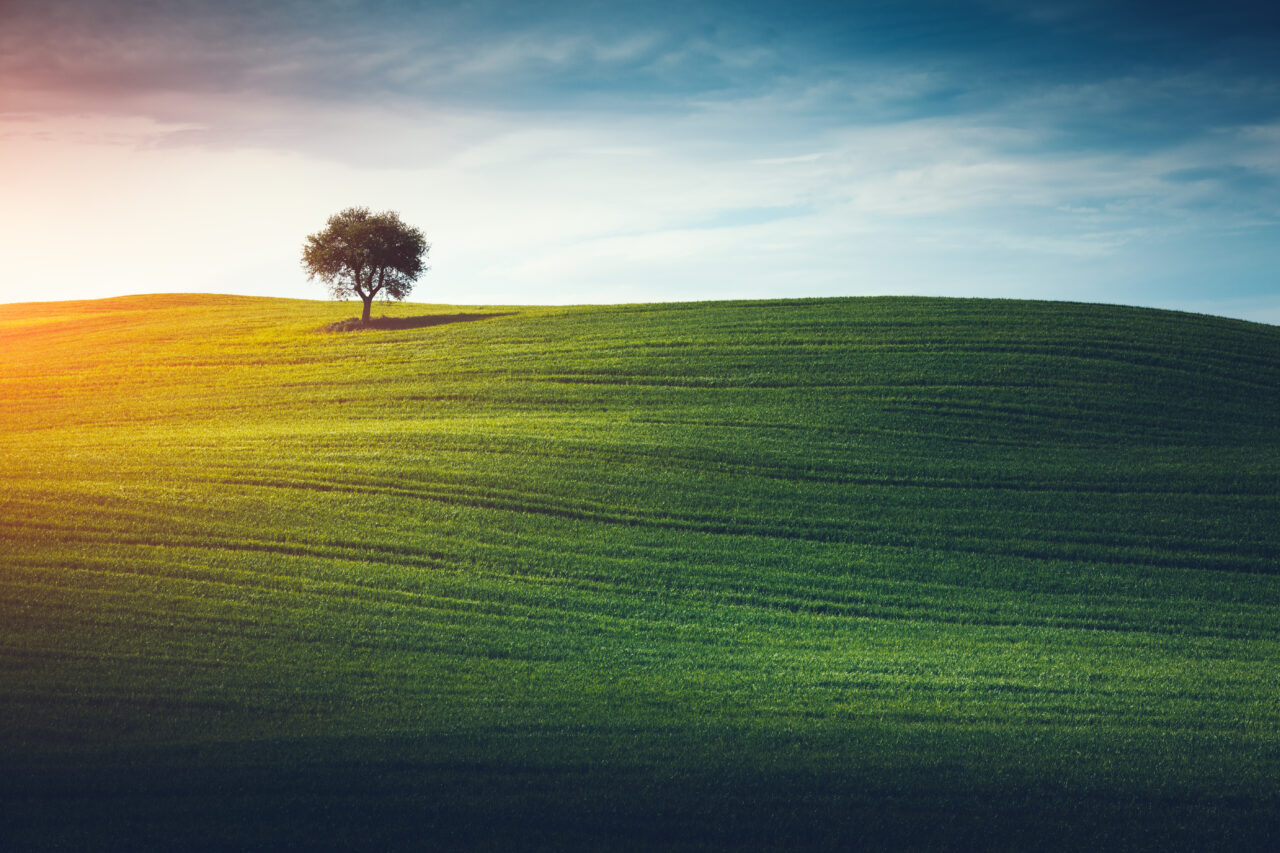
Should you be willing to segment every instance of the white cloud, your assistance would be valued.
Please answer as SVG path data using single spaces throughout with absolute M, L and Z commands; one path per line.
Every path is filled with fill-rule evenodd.
M 744 120 L 726 105 L 718 114 L 598 121 L 591 115 L 541 118 L 425 110 L 401 116 L 376 106 L 347 112 L 284 105 L 292 119 L 272 129 L 273 100 L 233 104 L 213 97 L 198 111 L 215 124 L 237 122 L 253 130 L 221 136 L 217 130 L 131 119 L 66 124 L 57 141 L 26 139 L 26 153 L 5 162 L 40 160 L 34 183 L 57 176 L 61 187 L 5 226 L 6 238 L 33 278 L 41 275 L 39 247 L 68 232 L 79 234 L 80 257 L 61 268 L 63 290 L 80 292 L 94 282 L 103 292 L 229 288 L 245 280 L 250 291 L 306 296 L 295 256 L 303 235 L 321 226 L 326 215 L 352 203 L 399 210 L 435 242 L 433 269 L 420 291 L 451 301 L 598 302 L 603 292 L 629 299 L 796 290 L 798 276 L 817 292 L 849 287 L 852 273 L 886 291 L 926 285 L 941 291 L 946 259 L 973 261 L 975 250 L 1061 257 L 1096 257 L 1124 244 L 1106 230 L 1065 236 L 988 219 L 989 211 L 1031 206 L 1052 213 L 1078 191 L 1115 192 L 1119 164 L 1096 160 L 1015 158 L 1002 150 L 1018 133 L 945 120 L 837 130 L 789 142 L 795 152 L 764 158 L 753 141 L 724 132 Z M 781 221 L 707 228 L 704 223 L 734 222 L 734 211 L 791 207 L 803 212 Z M 362 160 L 347 163 L 292 153 L 293 148 L 323 152 L 328 145 L 359 147 Z M 305 136 L 332 133 L 321 146 Z M 31 298 L 20 288 L 3 298 Z M 1126 174 L 1125 187 L 1142 180 Z
M 570 66 L 619 64 L 633 62 L 647 56 L 658 46 L 660 39 L 656 33 L 636 33 L 610 40 L 583 34 L 562 35 L 543 32 L 523 32 L 504 36 L 476 45 L 469 46 L 466 53 L 457 53 L 447 65 L 447 76 L 453 80 L 464 80 L 469 77 L 507 75 L 542 66 L 562 69 Z

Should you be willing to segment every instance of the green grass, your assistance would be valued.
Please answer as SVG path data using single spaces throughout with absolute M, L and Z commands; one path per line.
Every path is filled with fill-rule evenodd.
M 1267 849 L 1280 831 L 1280 328 L 1187 314 L 1078 304 L 897 298 L 553 308 L 392 305 L 388 316 L 492 314 L 417 328 L 324 333 L 352 307 L 318 302 L 184 295 L 0 306 L 0 830 L 20 849 L 452 847 L 503 848 L 1077 847 Z

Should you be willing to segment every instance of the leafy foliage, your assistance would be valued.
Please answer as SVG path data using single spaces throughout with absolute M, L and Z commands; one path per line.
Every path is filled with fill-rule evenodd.
M 421 231 L 404 223 L 397 213 L 389 211 L 375 214 L 365 207 L 350 207 L 331 217 L 323 231 L 308 236 L 303 248 L 302 263 L 310 279 L 325 283 L 336 300 L 358 296 L 364 303 L 362 320 L 369 322 L 371 301 L 380 294 L 388 300 L 403 300 L 409 295 L 417 278 L 426 270 L 423 260 L 430 247 Z

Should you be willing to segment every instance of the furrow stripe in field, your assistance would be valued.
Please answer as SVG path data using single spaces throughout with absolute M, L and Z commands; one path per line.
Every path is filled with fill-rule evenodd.
M 497 511 L 546 515 L 573 521 L 597 522 L 716 535 L 747 536 L 818 542 L 929 548 L 952 553 L 1013 556 L 1045 561 L 1080 560 L 1110 564 L 1156 566 L 1250 574 L 1277 574 L 1280 570 L 1273 545 L 1220 541 L 1218 551 L 1198 551 L 1213 544 L 1205 540 L 1128 535 L 1095 531 L 1056 532 L 1044 527 L 1018 541 L 1010 540 L 1001 528 L 978 532 L 969 527 L 919 527 L 895 532 L 873 522 L 810 518 L 799 524 L 762 520 L 744 521 L 687 514 L 658 517 L 619 514 L 549 502 L 518 493 L 478 493 L 464 488 L 413 489 L 397 486 L 358 486 L 347 483 L 243 479 L 223 482 L 261 487 L 394 495 L 451 504 L 461 503 Z M 61 528 L 54 523 L 31 524 L 39 540 L 53 533 L 60 542 L 168 548 L 214 549 L 333 559 L 356 557 L 385 564 L 440 568 L 452 565 L 449 553 L 371 541 L 329 541 L 312 544 L 271 542 L 158 532 L 153 535 L 123 534 L 106 529 Z M 10 541 L 21 541 L 32 536 L 10 535 Z M 27 525 L 11 525 L 14 534 Z
M 791 464 L 753 457 L 733 458 L 738 455 L 709 448 L 716 458 L 685 453 L 666 445 L 658 445 L 646 451 L 610 445 L 574 445 L 557 453 L 547 446 L 539 447 L 539 456 L 580 461 L 593 453 L 614 463 L 648 462 L 657 461 L 682 470 L 757 476 L 769 480 L 811 482 L 860 487 L 908 487 L 981 493 L 985 491 L 1038 492 L 1053 494 L 1190 495 L 1217 495 L 1234 498 L 1262 498 L 1278 500 L 1277 492 L 1270 483 L 1257 482 L 1246 485 L 1205 480 L 1190 487 L 1172 480 L 1145 475 L 1141 483 L 1112 476 L 1106 479 L 1048 480 L 1000 478 L 985 470 L 980 480 L 972 476 L 914 476 L 902 474 L 840 473 L 855 464 L 856 460 L 821 458 L 807 464 Z M 681 425 L 700 425 L 693 421 L 680 421 Z M 663 425 L 669 421 L 644 421 Z
M 1247 555 L 1223 554 L 1202 555 L 1173 549 L 1157 551 L 1130 545 L 1103 548 L 1095 543 L 1072 540 L 1013 542 L 996 529 L 988 538 L 958 534 L 968 531 L 919 529 L 893 532 L 874 522 L 812 518 L 783 522 L 757 518 L 751 521 L 687 513 L 669 513 L 657 517 L 607 511 L 601 504 L 574 505 L 515 491 L 471 488 L 455 484 L 438 487 L 360 484 L 349 482 L 241 478 L 218 481 L 243 486 L 387 495 L 508 512 L 551 516 L 568 520 L 685 531 L 714 535 L 748 536 L 833 543 L 920 546 L 946 551 L 975 554 L 1000 554 L 1044 560 L 1080 559 L 1130 565 L 1154 565 L 1256 574 L 1280 573 L 1280 566 L 1265 560 L 1249 560 Z M 397 551 L 385 546 L 351 544 L 351 548 L 364 547 L 380 552 Z
M 449 556 L 440 552 L 372 542 L 346 541 L 317 544 L 282 544 L 251 540 L 220 539 L 210 535 L 180 535 L 172 533 L 157 533 L 153 535 L 132 535 L 109 531 L 85 531 L 79 527 L 58 531 L 59 541 L 64 544 L 106 544 L 174 550 L 182 549 L 240 551 L 286 556 L 334 559 L 349 559 L 355 556 L 367 561 L 395 565 L 411 565 L 428 568 L 449 566 Z
M 624 619 L 600 605 L 603 601 L 593 596 L 546 595 L 535 590 L 515 596 L 503 590 L 471 589 L 469 598 L 429 586 L 409 590 L 352 581 L 326 581 L 241 569 L 210 568 L 199 578 L 188 573 L 161 575 L 113 567 L 79 567 L 60 571 L 54 579 L 43 565 L 29 565 L 0 580 L 0 589 L 12 590 L 2 598 L 13 603 L 31 602 L 31 592 L 45 591 L 54 592 L 67 591 L 146 602 L 163 591 L 174 600 L 188 600 L 210 606 L 214 604 L 257 608 L 267 599 L 276 601 L 275 612 L 313 613 L 313 606 L 301 599 L 326 600 L 338 612 L 374 614 L 386 608 L 428 610 L 456 618 L 478 616 L 499 616 L 505 619 L 537 622 L 570 617 L 577 621 L 598 621 L 604 626 L 614 626 L 645 617 L 632 614 Z M 251 599 L 197 593 L 203 588 L 233 593 L 261 593 Z M 67 603 L 64 609 L 73 614 L 79 609 Z M 41 608 L 59 607 L 41 599 Z

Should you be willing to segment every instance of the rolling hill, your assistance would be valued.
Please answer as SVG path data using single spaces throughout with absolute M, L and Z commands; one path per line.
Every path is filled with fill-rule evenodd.
M 577 307 L 388 306 L 391 329 L 326 332 L 351 306 L 206 294 L 0 306 L 0 809 L 15 849 L 225 846 L 240 849 L 407 848 L 1058 847 L 1265 849 L 1280 824 L 1280 328 L 1203 316 L 1110 306 L 1014 301 L 876 298 Z

